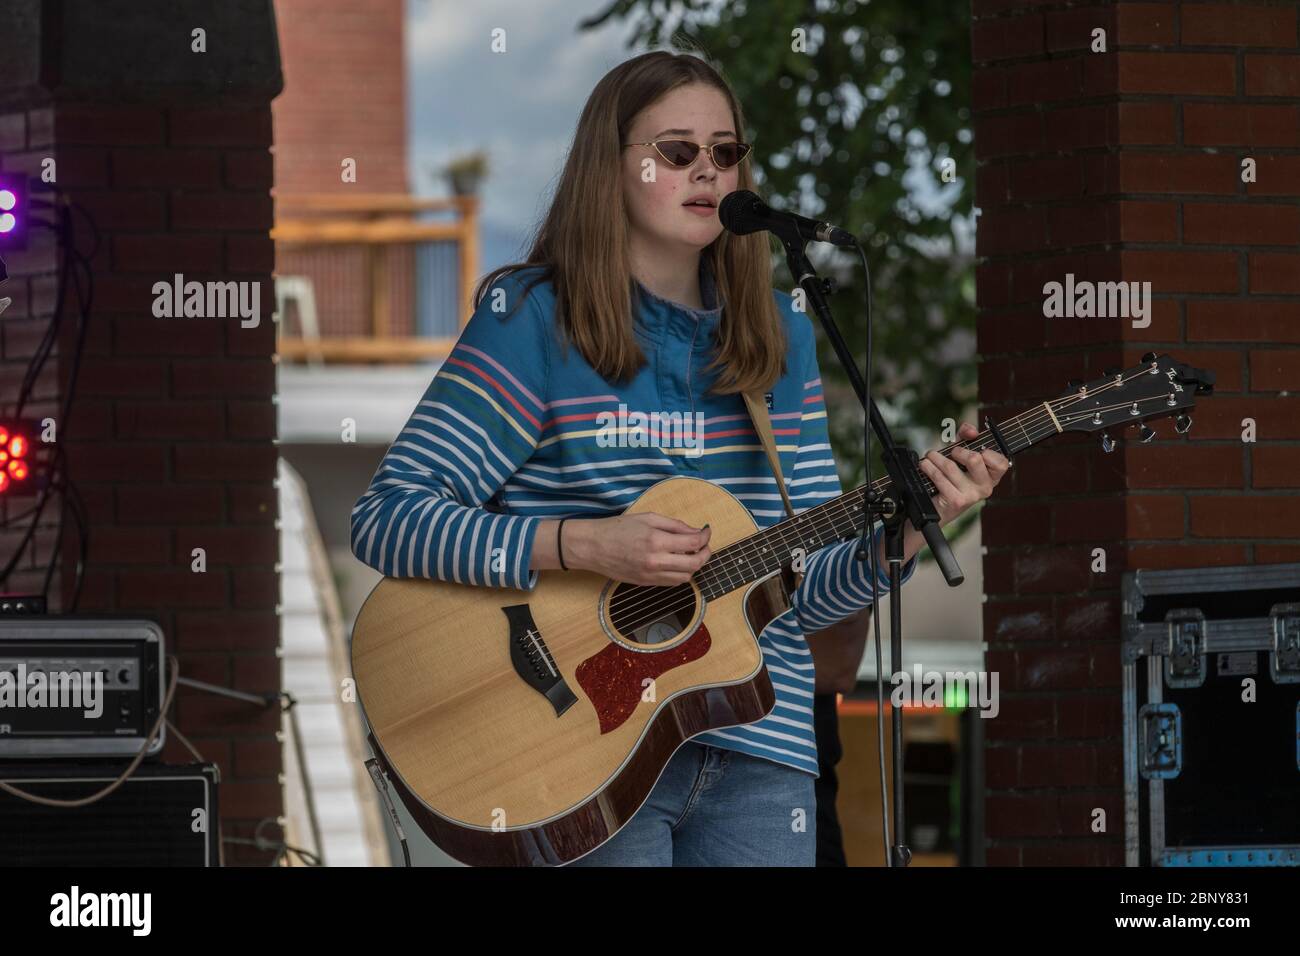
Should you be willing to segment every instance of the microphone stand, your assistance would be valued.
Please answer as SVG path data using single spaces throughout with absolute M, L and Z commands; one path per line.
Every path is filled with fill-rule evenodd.
M 908 520 L 922 533 L 950 587 L 960 585 L 965 578 L 938 524 L 939 517 L 919 471 L 916 453 L 896 443 L 873 398 L 869 398 L 861 373 L 830 312 L 825 295 L 834 289 L 834 280 L 820 278 L 805 254 L 804 247 L 810 237 L 773 230 L 785 248 L 788 267 L 822 324 L 838 358 L 867 413 L 868 424 L 881 443 L 884 466 L 893 486 L 883 493 L 867 488 L 861 539 L 854 557 L 866 561 L 872 515 L 883 517 L 889 573 L 891 662 L 896 672 L 901 672 L 902 644 L 901 576 L 904 520 Z M 891 848 L 892 866 L 909 866 L 912 853 L 904 841 L 902 709 L 893 704 L 891 695 L 894 815 L 894 840 Z M 868 430 L 864 427 L 864 456 L 867 452 Z M 878 584 L 873 573 L 873 595 Z

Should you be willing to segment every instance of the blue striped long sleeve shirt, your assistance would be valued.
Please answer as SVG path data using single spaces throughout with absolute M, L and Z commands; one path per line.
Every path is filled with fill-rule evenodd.
M 693 309 L 655 296 L 638 283 L 634 305 L 635 335 L 649 360 L 630 381 L 617 387 L 600 377 L 575 347 L 560 340 L 553 287 L 526 269 L 504 276 L 490 288 L 351 512 L 351 546 L 357 559 L 391 577 L 425 577 L 468 584 L 532 590 L 540 572 L 528 569 L 539 522 L 545 518 L 618 515 L 654 483 L 677 474 L 703 478 L 726 489 L 744 504 L 762 529 L 786 517 L 776 482 L 741 395 L 709 395 L 709 363 L 722 316 L 711 274 L 701 267 L 702 309 Z M 872 604 L 870 571 L 853 557 L 856 539 L 822 547 L 805 559 L 804 576 L 787 611 L 765 626 L 758 640 L 777 696 L 773 712 L 753 723 L 706 732 L 692 739 L 819 774 L 813 720 L 814 664 L 804 635 L 827 627 Z M 787 370 L 770 391 L 771 418 L 783 475 L 796 514 L 843 493 L 829 439 L 812 324 L 785 292 L 774 292 L 788 338 Z M 621 404 L 626 414 L 679 411 L 704 424 L 699 448 L 597 441 L 601 422 L 619 414 Z M 882 594 L 888 587 L 887 565 L 878 566 Z M 902 568 L 905 582 L 915 570 L 915 557 Z

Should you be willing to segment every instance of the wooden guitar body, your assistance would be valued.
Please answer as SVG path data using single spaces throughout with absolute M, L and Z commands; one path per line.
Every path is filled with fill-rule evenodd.
M 687 738 L 707 730 L 756 721 L 772 710 L 775 698 L 756 638 L 764 626 L 788 608 L 789 577 L 776 573 L 705 602 L 698 587 L 635 589 L 587 571 L 542 571 L 534 591 L 469 586 L 435 580 L 384 578 L 367 598 L 353 630 L 352 661 L 360 701 L 370 726 L 372 743 L 407 809 L 430 838 L 452 857 L 473 865 L 557 865 L 579 858 L 612 837 L 642 805 L 674 752 Z M 729 493 L 705 480 L 673 476 L 650 487 L 626 513 L 653 511 L 679 518 L 696 527 L 710 523 L 712 550 L 753 535 L 757 527 L 745 507 Z M 650 630 L 629 627 L 662 610 L 676 613 Z

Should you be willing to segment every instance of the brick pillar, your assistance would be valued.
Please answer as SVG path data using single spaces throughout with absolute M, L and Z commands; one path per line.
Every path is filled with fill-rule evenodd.
M 1001 712 L 987 730 L 987 861 L 990 865 L 1123 864 L 1123 831 L 1119 585 L 1124 569 L 1300 561 L 1300 400 L 1295 396 L 1300 374 L 1300 36 L 1294 4 L 973 1 L 973 103 L 976 157 L 978 343 L 982 414 L 1002 418 L 1062 393 L 1069 378 L 1094 379 L 1108 366 L 1128 367 L 1150 349 L 1217 372 L 1216 396 L 1200 401 L 1190 434 L 1178 437 L 1169 422 L 1156 423 L 1157 440 L 1142 446 L 1127 432 L 1115 453 L 1103 455 L 1095 436 L 1066 435 L 1023 455 L 984 512 L 987 667 L 1000 673 Z M 1075 280 L 1151 282 L 1155 302 L 1150 327 L 1137 329 L 1125 318 L 1044 318 L 1043 284 Z M 1092 549 L 1105 549 L 1106 572 L 1092 572 Z M 1092 832 L 1094 807 L 1106 810 L 1106 832 Z M 1105 29 L 1106 52 L 1091 51 L 1094 28 Z M 1242 441 L 1244 418 L 1256 421 L 1257 442 Z M 1242 160 L 1255 160 L 1256 182 L 1242 182 Z
M 274 0 L 286 80 L 284 93 L 274 104 L 276 182 L 278 195 L 289 193 L 408 192 L 406 103 L 405 0 Z M 343 183 L 340 163 L 345 157 L 356 160 L 357 182 Z
M 87 514 L 89 555 L 77 614 L 143 615 L 159 621 L 182 675 L 256 694 L 279 693 L 279 596 L 274 385 L 272 178 L 270 101 L 282 87 L 270 1 L 214 4 L 200 0 L 10 0 L 0 44 L 0 163 L 6 172 L 22 170 L 35 177 L 53 159 L 57 188 L 95 221 L 101 240 L 92 258 L 93 300 L 69 419 L 57 432 Z M 250 836 L 257 820 L 281 815 L 279 707 L 261 708 L 180 687 L 172 718 L 205 758 L 220 765 L 224 835 Z M 33 230 L 29 251 L 9 256 L 16 302 L 3 319 L 5 402 L 13 402 L 16 368 L 25 364 L 39 335 L 52 320 L 61 275 L 59 249 L 50 231 Z M 171 281 L 177 272 L 187 281 L 259 283 L 260 323 L 247 328 L 239 317 L 156 318 L 154 283 Z M 70 386 L 78 311 L 73 299 L 63 309 L 63 326 L 42 411 L 51 414 Z M 65 522 L 60 607 L 70 608 L 79 541 L 71 517 Z M 93 246 L 85 216 L 76 219 L 76 246 L 88 256 Z M 187 763 L 190 753 L 170 736 L 164 760 Z M 266 859 L 236 846 L 227 850 L 227 863 Z M 206 53 L 191 50 L 197 28 L 205 30 Z M 206 571 L 192 567 L 199 547 L 206 553 Z

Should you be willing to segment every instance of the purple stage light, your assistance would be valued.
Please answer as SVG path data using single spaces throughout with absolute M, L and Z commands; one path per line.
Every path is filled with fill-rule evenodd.
M 20 175 L 8 174 L 0 174 L 0 249 L 25 248 L 26 193 L 25 183 Z

